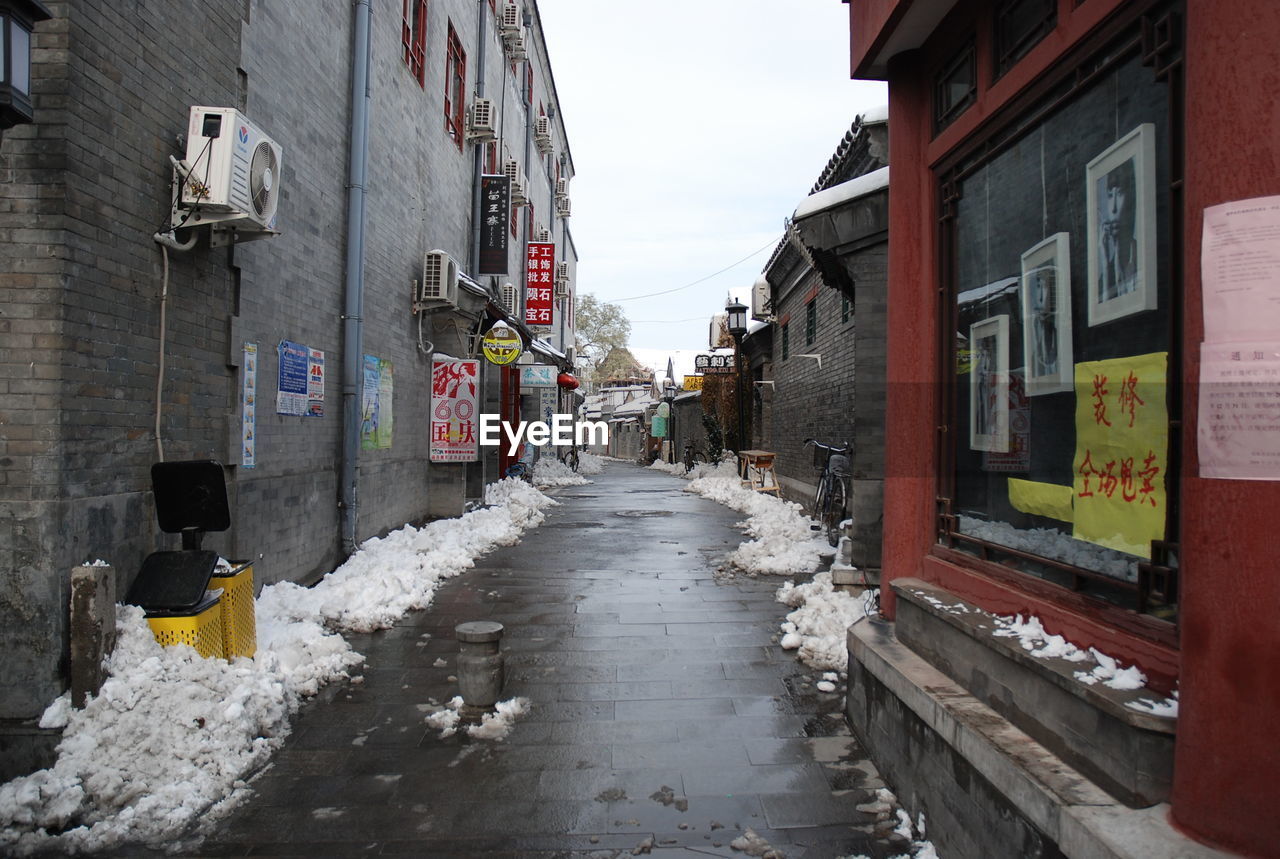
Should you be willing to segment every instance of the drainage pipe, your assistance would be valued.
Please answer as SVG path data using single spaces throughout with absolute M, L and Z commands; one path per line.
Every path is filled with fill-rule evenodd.
M 470 274 L 479 282 L 479 265 L 482 228 L 482 179 L 485 145 L 481 143 L 474 143 L 473 151 L 472 232 L 470 254 Z M 486 14 L 487 0 L 477 0 L 478 12 L 477 39 L 477 63 L 474 99 L 483 98 L 485 93 L 485 59 L 487 38 L 486 25 Z M 463 130 L 464 138 L 467 131 Z
M 340 482 L 340 505 L 342 550 L 348 555 L 354 553 L 357 543 L 358 499 L 357 475 L 360 444 L 361 408 L 359 389 L 362 377 L 362 319 L 364 276 L 364 244 L 366 177 L 368 157 L 368 124 L 370 100 L 371 8 L 370 0 L 354 0 L 354 29 L 351 83 L 351 106 L 347 222 L 347 248 L 343 327 L 343 443 Z

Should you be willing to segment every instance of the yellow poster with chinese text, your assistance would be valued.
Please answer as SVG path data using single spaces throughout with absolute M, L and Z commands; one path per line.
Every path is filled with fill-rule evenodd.
M 1167 352 L 1075 364 L 1076 422 L 1076 448 L 1073 463 L 1074 538 L 1150 559 L 1152 540 L 1163 540 L 1167 510 L 1166 481 L 1168 445 Z

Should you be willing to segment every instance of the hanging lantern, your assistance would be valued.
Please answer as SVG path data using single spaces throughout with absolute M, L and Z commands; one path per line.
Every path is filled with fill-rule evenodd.
M 563 372 L 558 375 L 557 380 L 558 386 L 564 389 L 572 391 L 579 387 L 579 381 L 571 373 Z

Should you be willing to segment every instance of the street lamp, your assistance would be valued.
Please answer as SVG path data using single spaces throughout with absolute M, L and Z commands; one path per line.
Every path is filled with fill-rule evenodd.
M 725 308 L 728 319 L 727 324 L 728 329 L 735 342 L 736 396 L 737 416 L 737 453 L 746 447 L 744 436 L 746 430 L 744 414 L 742 340 L 747 330 L 747 307 L 730 297 L 727 301 Z
M 18 124 L 31 122 L 33 117 L 31 98 L 31 36 L 35 23 L 52 17 L 51 13 L 37 0 L 0 0 L 0 130 L 6 130 Z
M 677 390 L 676 382 L 669 377 L 664 380 L 664 400 L 668 406 L 667 432 L 669 441 L 668 463 L 675 464 L 675 448 L 676 442 L 674 401 Z

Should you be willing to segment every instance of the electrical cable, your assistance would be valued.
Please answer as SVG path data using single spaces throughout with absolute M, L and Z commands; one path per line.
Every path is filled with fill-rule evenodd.
M 165 373 L 166 305 L 167 307 L 167 288 L 169 276 L 169 265 L 168 250 L 165 245 L 161 244 L 163 263 L 162 288 L 160 299 L 159 326 L 159 350 L 155 402 L 155 438 L 158 461 L 164 463 L 164 452 L 161 431 L 163 385 Z
M 784 236 L 779 236 L 772 239 L 765 245 L 737 261 L 716 272 L 682 286 L 667 290 L 642 295 L 616 299 L 610 299 L 608 303 L 614 303 L 625 301 L 635 300 L 669 294 L 686 289 L 706 281 L 723 273 L 737 266 L 767 249 L 776 245 Z

